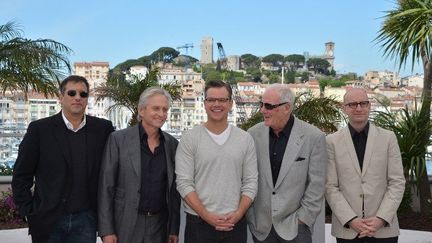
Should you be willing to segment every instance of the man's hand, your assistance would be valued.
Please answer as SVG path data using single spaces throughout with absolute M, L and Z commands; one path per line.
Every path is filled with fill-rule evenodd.
M 105 243 L 117 243 L 117 236 L 115 234 L 112 234 L 108 235 L 102 236 L 102 242 Z
M 234 225 L 239 221 L 242 219 L 243 215 L 238 211 L 235 211 L 231 212 L 225 215 L 225 218 L 226 216 L 228 222 L 233 224 Z
M 169 235 L 169 238 L 168 243 L 178 243 L 179 241 L 178 235 Z
M 223 231 L 230 231 L 233 229 L 234 225 L 233 223 L 229 222 L 227 217 L 224 215 L 220 215 L 208 212 L 206 212 L 206 213 L 202 215 L 202 219 L 214 227 L 215 227 L 216 230 Z
M 374 236 L 374 232 L 372 227 L 368 226 L 364 221 L 364 219 L 356 218 L 349 223 L 350 228 L 354 230 L 358 233 L 359 233 L 359 238 L 362 238 L 367 236 L 371 237 Z
M 378 231 L 379 229 L 385 225 L 385 221 L 382 219 L 375 216 L 376 217 L 372 217 L 364 219 L 365 224 L 372 228 L 374 232 Z

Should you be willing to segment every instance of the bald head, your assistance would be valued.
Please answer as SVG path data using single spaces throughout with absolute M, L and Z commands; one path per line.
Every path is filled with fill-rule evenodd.
M 362 88 L 352 88 L 348 90 L 343 97 L 343 102 L 344 104 L 348 103 L 352 101 L 352 97 L 356 97 L 361 99 L 364 100 L 368 100 L 368 98 L 366 90 Z

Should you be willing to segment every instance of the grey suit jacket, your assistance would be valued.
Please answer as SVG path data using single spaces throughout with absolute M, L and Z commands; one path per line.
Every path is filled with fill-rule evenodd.
M 307 226 L 312 227 L 321 209 L 323 201 L 325 177 L 325 171 L 327 160 L 327 156 L 325 140 L 325 135 L 317 128 L 296 118 L 291 133 L 283 159 L 278 178 L 275 186 L 273 186 L 270 163 L 269 148 L 269 128 L 261 122 L 248 130 L 254 139 L 257 153 L 259 177 L 258 184 L 258 193 L 252 205 L 248 211 L 247 216 L 250 229 L 253 235 L 259 240 L 264 240 L 270 232 L 273 225 L 279 236 L 286 240 L 290 240 L 296 237 L 298 233 L 298 220 L 304 222 Z
M 106 144 L 100 172 L 98 199 L 98 230 L 100 236 L 112 234 L 116 234 L 120 243 L 129 243 L 136 223 L 140 196 L 139 191 L 141 187 L 141 154 L 140 149 L 139 124 L 131 127 L 112 133 Z M 175 153 L 178 142 L 175 138 L 164 132 L 164 144 L 166 153 L 168 182 L 166 197 L 169 212 L 168 213 L 167 231 L 170 234 L 178 235 L 180 222 L 180 196 L 176 190 L 174 169 L 175 163 Z
M 389 224 L 376 232 L 376 238 L 385 238 L 397 236 L 399 233 L 399 227 L 396 212 L 403 196 L 405 185 L 401 157 L 396 137 L 393 132 L 380 128 L 370 124 L 367 141 L 363 165 L 362 170 L 360 168 L 350 132 L 348 127 L 345 128 L 327 137 L 327 141 L 329 160 L 327 171 L 326 190 L 326 198 L 332 210 L 332 235 L 339 238 L 348 239 L 352 239 L 356 237 L 357 233 L 352 229 L 344 227 L 347 222 L 356 216 L 362 219 L 363 215 L 362 208 L 364 202 L 364 211 L 365 217 L 377 216 L 385 220 Z

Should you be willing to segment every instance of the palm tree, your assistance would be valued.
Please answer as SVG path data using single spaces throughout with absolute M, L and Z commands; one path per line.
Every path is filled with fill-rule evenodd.
M 337 131 L 337 124 L 342 121 L 343 117 L 340 108 L 340 104 L 336 101 L 334 97 L 314 97 L 311 92 L 299 93 L 295 98 L 293 113 L 296 117 L 309 123 L 319 128 L 326 133 L 332 133 Z M 261 113 L 257 112 L 240 127 L 245 130 L 262 121 L 263 121 L 263 117 Z
M 398 0 L 395 9 L 387 11 L 384 22 L 375 40 L 380 43 L 386 56 L 396 60 L 399 64 L 399 69 L 406 65 L 408 59 L 412 60 L 412 70 L 415 63 L 421 61 L 424 70 L 424 74 L 422 98 L 422 103 L 419 115 L 424 119 L 419 119 L 417 125 L 421 131 L 427 131 L 419 139 L 423 145 L 429 141 L 431 133 L 429 129 L 430 123 L 431 94 L 432 72 L 431 54 L 432 46 L 432 21 L 432 0 Z M 431 193 L 427 173 L 418 174 L 419 185 L 420 205 L 421 212 L 427 212 L 428 204 L 431 199 Z M 426 157 L 427 149 L 422 147 L 422 157 Z M 426 165 L 423 163 L 421 171 L 426 171 Z
M 58 42 L 48 39 L 40 39 L 34 40 L 23 38 L 19 25 L 14 22 L 9 22 L 0 26 L 0 88 L 4 93 L 6 90 L 13 91 L 22 91 L 26 94 L 31 89 L 37 92 L 43 93 L 45 96 L 57 94 L 59 81 L 65 76 L 65 68 L 69 73 L 71 69 L 67 56 L 73 51 L 70 48 Z
M 421 181 L 415 179 L 426 173 L 424 165 L 426 162 L 424 154 L 424 150 L 431 145 L 431 141 L 422 139 L 426 134 L 430 134 L 432 128 L 432 124 L 428 122 L 429 126 L 426 130 L 419 126 L 419 124 L 423 124 L 424 117 L 421 115 L 419 110 L 415 109 L 411 111 L 406 107 L 395 112 L 391 112 L 385 104 L 385 111 L 373 111 L 373 122 L 378 126 L 385 128 L 394 132 L 397 138 L 401 153 L 402 161 L 404 169 L 404 174 L 406 179 L 406 185 L 404 197 L 400 207 L 405 208 L 405 209 L 410 207 L 411 199 L 411 185 L 418 186 Z M 377 101 L 381 103 L 380 100 Z
M 144 78 L 140 75 L 129 75 L 130 78 L 126 78 L 125 73 L 109 71 L 107 82 L 96 88 L 95 90 L 97 97 L 97 101 L 107 98 L 113 100 L 115 104 L 110 106 L 107 110 L 108 112 L 121 107 L 127 108 L 132 114 L 131 120 L 129 121 L 129 125 L 133 125 L 137 123 L 138 111 L 138 103 L 141 93 L 148 88 L 158 86 L 168 91 L 174 100 L 181 99 L 181 91 L 179 85 L 175 82 L 159 85 L 157 81 L 160 73 L 159 68 L 151 66 L 149 69 L 147 74 Z

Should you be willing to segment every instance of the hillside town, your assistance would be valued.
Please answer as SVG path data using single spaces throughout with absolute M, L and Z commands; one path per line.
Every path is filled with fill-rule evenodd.
M 423 81 L 423 74 L 418 74 L 401 78 L 397 72 L 385 70 L 373 70 L 369 71 L 359 78 L 345 81 L 343 85 L 338 87 L 326 86 L 320 86 L 320 74 L 315 70 L 309 70 L 305 64 L 309 58 L 321 58 L 329 62 L 328 70 L 334 70 L 335 50 L 335 42 L 326 42 L 323 54 L 314 55 L 304 52 L 304 62 L 295 64 L 296 71 L 309 71 L 310 75 L 306 81 L 296 78 L 294 82 L 287 84 L 296 95 L 309 92 L 314 96 L 332 97 L 338 101 L 342 101 L 343 95 L 349 87 L 362 87 L 367 89 L 369 99 L 373 110 L 384 110 L 384 105 L 377 101 L 379 97 L 386 97 L 389 110 L 395 111 L 406 106 L 411 109 L 419 105 Z M 195 67 L 214 64 L 221 65 L 228 71 L 246 74 L 247 65 L 238 55 L 226 56 L 225 52 L 221 43 L 216 43 L 220 55 L 216 62 L 213 37 L 203 37 L 201 44 L 201 59 L 196 63 L 194 69 L 191 64 L 176 65 L 162 61 L 154 63 L 160 70 L 158 82 L 161 84 L 174 82 L 181 87 L 181 99 L 173 101 L 164 129 L 179 138 L 182 132 L 206 121 L 204 106 L 204 94 L 203 89 L 206 81 L 203 77 L 203 70 Z M 0 95 L 0 162 L 12 165 L 16 158 L 19 144 L 30 122 L 59 113 L 61 108 L 57 97 L 48 97 L 36 92 L 7 92 Z M 99 99 L 94 89 L 105 83 L 109 73 L 112 68 L 109 62 L 101 61 L 84 61 L 73 63 L 73 74 L 84 76 L 90 81 L 90 94 L 87 110 L 89 115 L 110 119 L 118 130 L 127 127 L 132 114 L 129 110 L 123 107 L 108 110 L 114 103 L 109 98 Z M 264 77 L 260 83 L 244 79 L 232 84 L 235 100 L 233 108 L 229 115 L 229 122 L 234 125 L 240 125 L 258 111 L 260 98 L 264 90 L 271 82 Z M 288 62 L 282 63 L 264 62 L 262 57 L 259 64 L 261 70 L 272 70 L 281 74 L 276 81 L 284 83 L 284 70 L 293 70 L 293 63 Z M 131 65 L 126 72 L 126 77 L 145 77 L 148 71 L 147 67 L 143 65 Z M 179 52 L 183 48 L 192 48 L 192 44 L 178 47 Z

